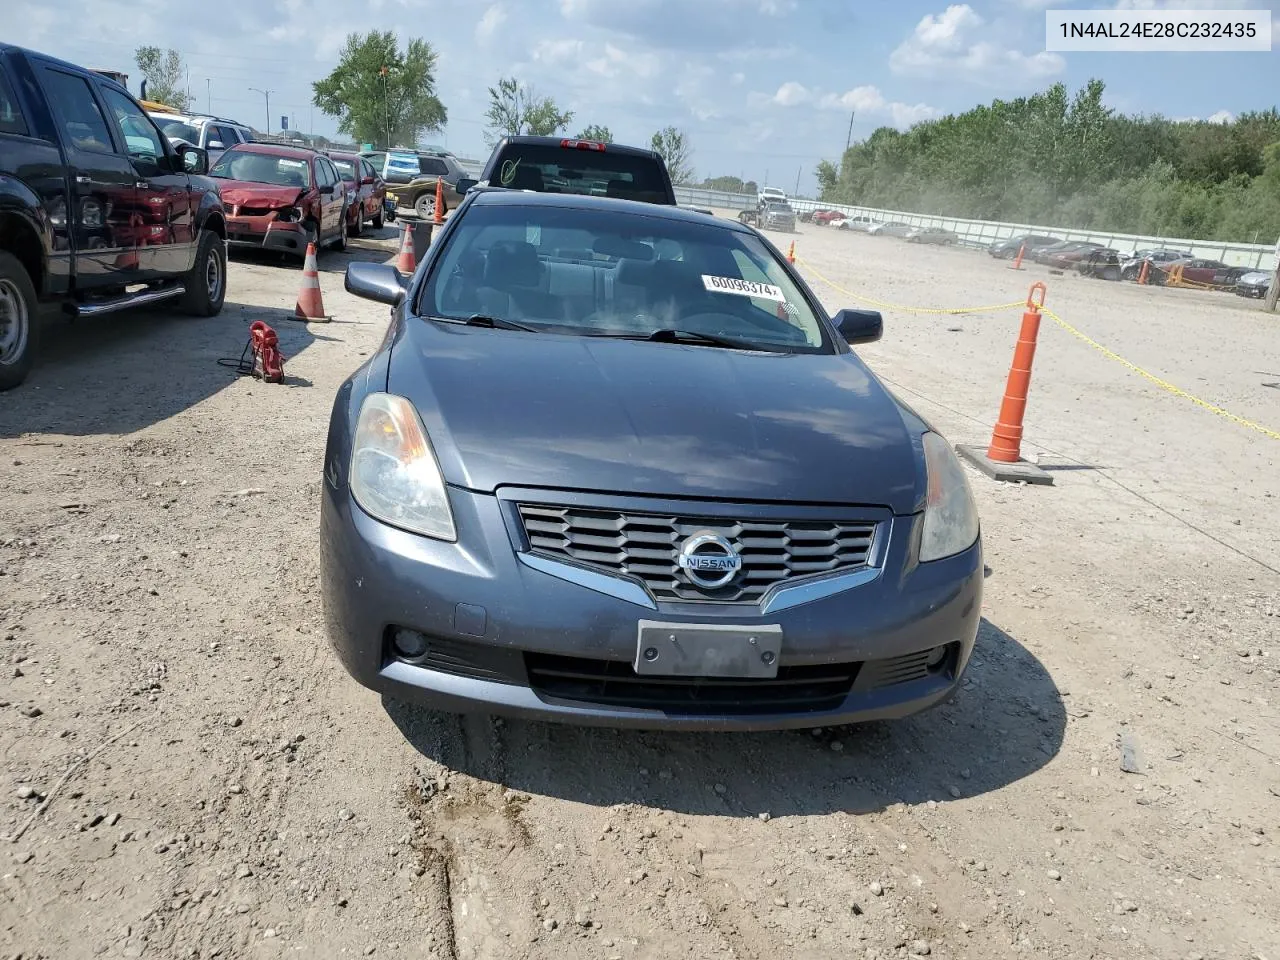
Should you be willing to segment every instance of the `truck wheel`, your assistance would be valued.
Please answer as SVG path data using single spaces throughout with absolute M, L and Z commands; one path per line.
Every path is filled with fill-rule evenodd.
M 211 230 L 202 230 L 194 266 L 182 279 L 186 289 L 179 306 L 183 311 L 195 316 L 210 317 L 220 313 L 225 299 L 227 268 L 225 247 L 220 237 Z
M 34 362 L 39 331 L 37 299 L 34 286 L 25 268 L 11 253 L 0 251 L 0 391 L 18 386 L 26 377 Z
M 427 220 L 433 220 L 435 213 L 435 197 L 434 192 L 424 192 L 414 199 L 413 206 L 415 213 L 420 219 Z
M 336 237 L 332 243 L 332 249 L 338 252 L 344 252 L 347 248 L 347 220 L 348 214 L 345 206 L 341 212 L 340 221 L 341 225 L 339 229 Z
M 385 219 L 384 212 L 385 208 L 382 202 L 379 202 L 378 210 L 372 221 L 372 225 L 375 229 L 380 230 L 384 227 Z

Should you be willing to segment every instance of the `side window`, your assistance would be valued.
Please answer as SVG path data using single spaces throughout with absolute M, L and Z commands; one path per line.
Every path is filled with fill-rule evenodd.
M 42 71 L 42 81 L 49 98 L 53 102 L 65 135 L 72 144 L 82 150 L 105 153 L 115 152 L 107 123 L 92 93 L 89 83 L 82 77 L 45 67 Z
M 370 162 L 366 160 L 362 160 L 363 176 L 377 178 L 378 173 Z
M 441 160 L 433 158 L 420 158 L 420 169 L 422 173 L 434 176 L 445 175 L 448 171 L 447 165 Z
M 104 87 L 102 91 L 104 99 L 116 119 L 124 138 L 129 156 L 143 170 L 153 172 L 159 169 L 159 159 L 165 155 L 162 138 L 144 112 L 127 97 L 116 90 Z
M 368 156 L 368 161 L 374 169 L 377 176 L 383 176 L 386 164 L 386 153 L 375 153 Z
M 0 133 L 26 135 L 28 130 L 8 81 L 4 74 L 0 71 Z
M 328 161 L 322 158 L 317 158 L 316 163 L 317 181 L 320 186 L 330 186 L 335 185 L 338 181 L 336 173 Z
M 209 130 L 208 141 L 210 144 L 215 141 L 219 142 L 226 148 L 235 145 L 238 141 L 235 136 L 234 131 L 229 128 L 215 125 L 210 125 Z

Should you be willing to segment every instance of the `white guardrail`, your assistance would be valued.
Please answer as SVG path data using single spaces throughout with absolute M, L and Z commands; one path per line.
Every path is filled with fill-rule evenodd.
M 955 232 L 966 245 L 985 247 L 999 240 L 1025 234 L 1056 236 L 1066 240 L 1092 241 L 1105 244 L 1123 254 L 1142 249 L 1163 248 L 1189 251 L 1194 257 L 1218 260 L 1233 266 L 1246 266 L 1271 271 L 1276 267 L 1276 248 L 1270 245 L 1197 240 L 1124 234 L 1097 230 L 961 219 L 841 204 L 832 204 L 793 199 L 790 204 L 799 213 L 810 210 L 825 209 L 837 210 L 852 215 L 866 216 L 881 222 L 902 222 L 914 226 L 935 226 Z M 755 208 L 756 196 L 687 187 L 675 187 L 679 204 L 739 211 Z

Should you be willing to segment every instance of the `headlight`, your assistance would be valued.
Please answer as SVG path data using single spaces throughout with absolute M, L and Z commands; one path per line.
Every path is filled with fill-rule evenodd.
M 968 549 L 979 536 L 979 520 L 975 504 L 962 466 L 948 444 L 940 435 L 930 432 L 922 435 L 927 475 L 927 497 L 920 548 L 920 561 L 925 562 L 950 556 Z
M 388 524 L 439 540 L 456 541 L 456 531 L 442 474 L 422 423 L 412 404 L 403 397 L 375 392 L 366 397 L 360 412 L 354 438 L 350 472 L 351 491 L 357 503 L 370 515 Z
M 301 222 L 304 218 L 304 211 L 298 206 L 280 208 L 277 212 L 277 219 L 282 222 Z

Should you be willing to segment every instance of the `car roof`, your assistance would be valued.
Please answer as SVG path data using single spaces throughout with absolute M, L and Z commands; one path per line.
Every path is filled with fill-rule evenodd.
M 241 152 L 252 152 L 267 155 L 303 160 L 317 156 L 319 152 L 310 148 L 289 146 L 280 144 L 251 141 L 233 146 L 229 149 Z
M 577 194 L 562 194 L 515 190 L 498 187 L 474 187 L 469 195 L 474 195 L 471 204 L 482 206 L 531 206 L 634 214 L 678 222 L 707 224 L 740 233 L 753 234 L 753 230 L 736 220 L 708 217 L 706 214 L 672 205 Z

